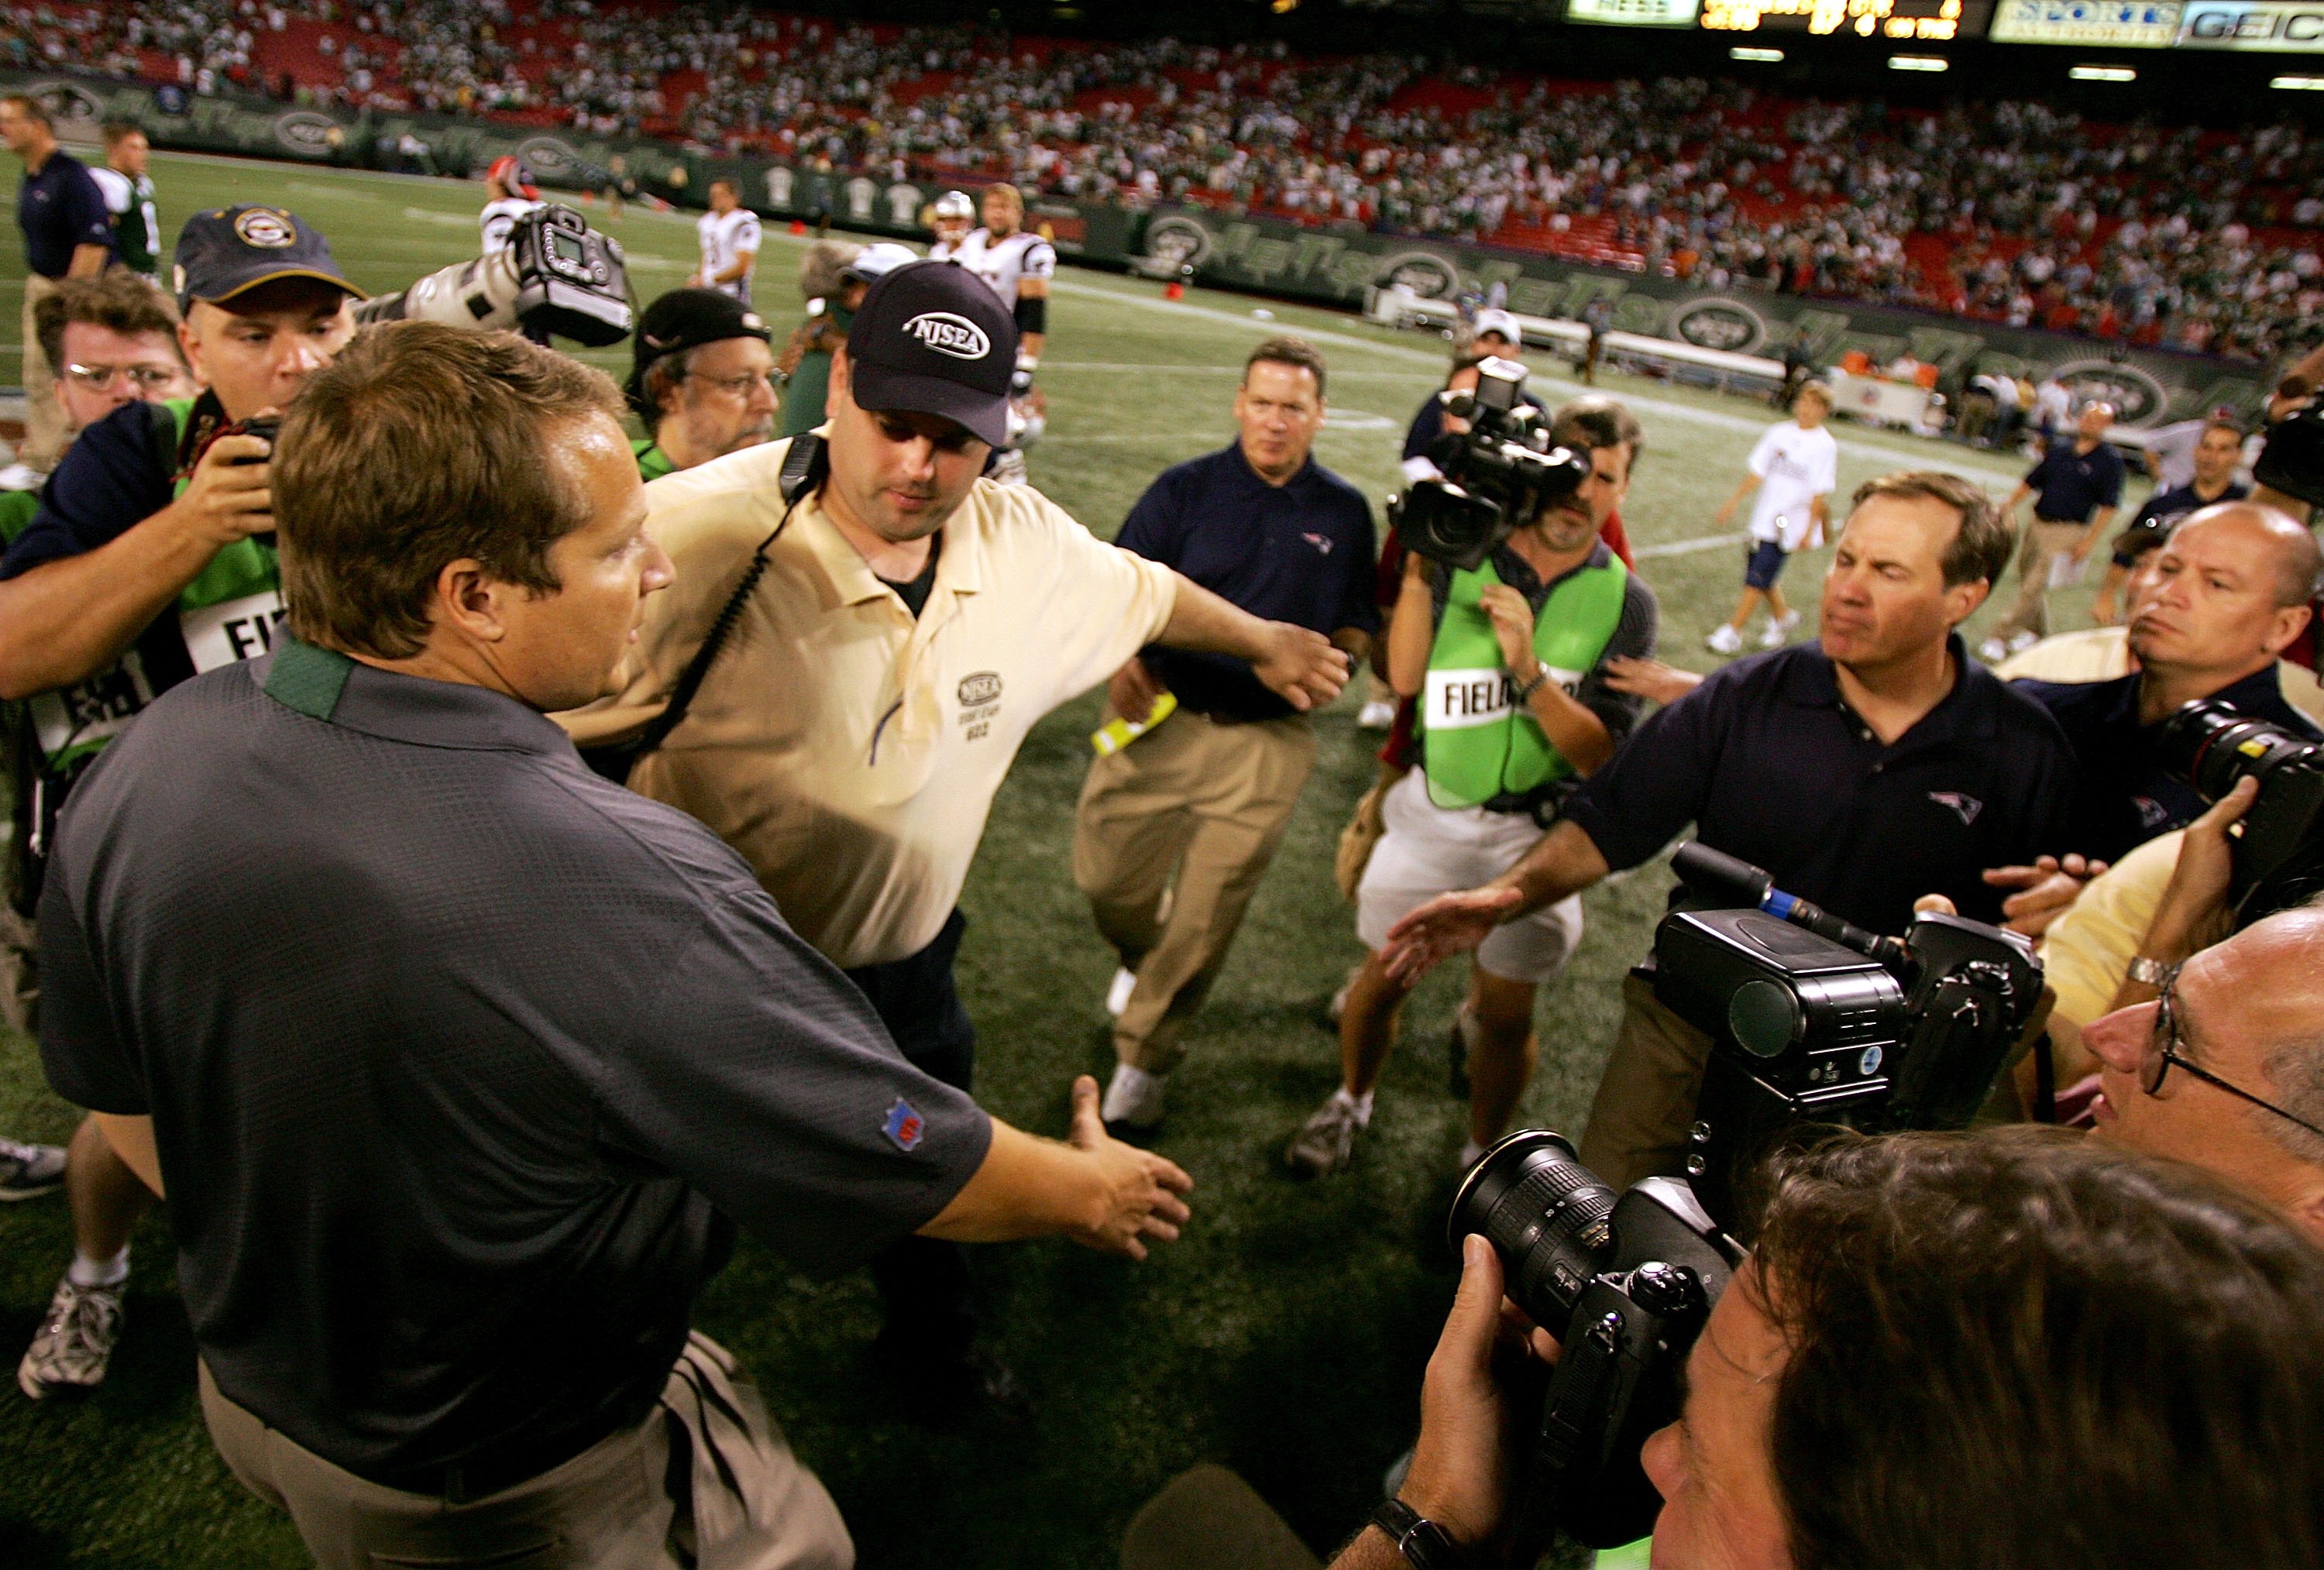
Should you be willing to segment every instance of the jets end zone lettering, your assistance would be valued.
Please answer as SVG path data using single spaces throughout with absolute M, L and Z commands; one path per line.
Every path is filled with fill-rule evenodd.
M 1427 673 L 1424 702 L 1423 731 L 1431 733 L 1488 725 L 1500 721 L 1515 705 L 1515 688 L 1510 674 L 1500 668 L 1432 669 Z M 1551 667 L 1549 678 L 1570 693 L 1579 686 L 1580 673 Z

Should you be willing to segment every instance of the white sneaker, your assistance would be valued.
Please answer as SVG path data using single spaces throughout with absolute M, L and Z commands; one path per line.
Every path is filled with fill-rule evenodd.
M 1801 620 L 1801 612 L 1794 611 L 1779 619 L 1771 617 L 1757 641 L 1761 650 L 1772 650 L 1784 647 L 1792 631 L 1797 628 Z
M 1706 645 L 1711 651 L 1725 656 L 1733 656 L 1740 653 L 1743 647 L 1741 636 L 1731 624 L 1721 624 L 1707 637 Z
M 1118 968 L 1110 984 L 1105 999 L 1105 1008 L 1109 1015 L 1118 1019 L 1124 1012 L 1130 998 L 1136 981 L 1135 973 L 1126 969 Z
M 1296 1173 L 1308 1176 L 1323 1176 L 1343 1168 L 1350 1159 L 1357 1134 L 1367 1125 L 1370 1111 L 1342 1088 L 1323 1104 L 1303 1126 L 1285 1152 L 1286 1164 Z
M 2003 640 L 1997 637 L 1986 638 L 1978 647 L 1977 652 L 1980 659 L 1988 665 L 1998 665 L 2007 659 L 2010 651 Z
M 1361 708 L 1357 720 L 1359 729 L 1371 730 L 1388 730 L 1393 727 L 1397 711 L 1396 703 L 1385 699 L 1376 699 L 1366 702 Z
M 2015 655 L 2030 647 L 2039 640 L 2039 635 L 2030 630 L 2021 630 L 2009 639 L 2007 647 L 2010 654 Z
M 1149 1129 L 1159 1125 L 1164 1115 L 1167 1088 L 1167 1078 L 1148 1073 L 1126 1064 L 1118 1064 L 1102 1099 L 1102 1118 L 1107 1125 L 1126 1125 L 1133 1128 Z

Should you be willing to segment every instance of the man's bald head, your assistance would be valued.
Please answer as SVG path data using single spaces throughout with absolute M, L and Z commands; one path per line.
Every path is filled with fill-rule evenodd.
M 2324 895 L 2308 904 L 2265 918 L 2228 941 L 2236 949 L 2237 972 L 2252 985 L 2248 1023 L 2268 1087 L 2259 1092 L 2304 1122 L 2324 1128 Z M 2310 1164 L 2324 1167 L 2324 1137 L 2282 1117 L 2255 1111 L 2257 1126 L 2289 1153 Z
M 2132 609 L 2129 646 L 2145 669 L 2175 676 L 2217 678 L 2199 697 L 2269 665 L 2298 637 L 2308 622 L 2324 558 L 2310 531 L 2277 510 L 2246 500 L 2200 508 L 2177 525 L 2157 556 L 2144 592 Z

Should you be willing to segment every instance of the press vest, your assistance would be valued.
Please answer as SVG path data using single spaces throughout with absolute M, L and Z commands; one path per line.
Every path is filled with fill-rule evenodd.
M 1474 571 L 1454 571 L 1431 650 L 1420 716 L 1427 786 L 1432 803 L 1448 809 L 1478 806 L 1502 797 L 1523 796 L 1577 773 L 1545 736 L 1526 705 L 1518 703 L 1489 616 L 1479 607 L 1480 591 L 1501 581 L 1489 560 Z M 1628 575 L 1620 559 L 1609 553 L 1605 565 L 1576 569 L 1558 582 L 1535 617 L 1534 653 L 1553 679 L 1571 693 L 1600 658 L 1620 622 Z
M 642 480 L 650 482 L 675 472 L 677 467 L 653 439 L 632 441 L 632 453 Z
M 284 614 L 275 547 L 246 537 L 221 548 L 198 575 L 180 591 L 175 606 L 176 626 L 192 671 L 198 674 L 265 653 Z M 28 704 L 41 752 L 49 769 L 60 772 L 99 750 L 159 694 L 138 649 L 133 647 L 111 666 L 70 686 L 37 695 Z M 178 472 L 172 496 L 182 495 L 190 482 L 189 427 L 197 399 L 171 399 L 159 406 L 168 411 Z

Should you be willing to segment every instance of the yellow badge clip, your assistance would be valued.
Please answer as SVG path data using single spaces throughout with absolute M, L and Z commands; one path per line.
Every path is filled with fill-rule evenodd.
M 1160 724 L 1176 710 L 1177 701 L 1174 693 L 1165 691 L 1156 699 L 1144 721 L 1133 722 L 1124 718 L 1117 718 L 1092 734 L 1091 744 L 1098 756 L 1104 757 L 1116 753 Z

